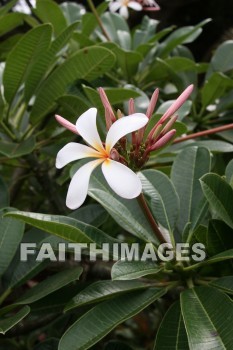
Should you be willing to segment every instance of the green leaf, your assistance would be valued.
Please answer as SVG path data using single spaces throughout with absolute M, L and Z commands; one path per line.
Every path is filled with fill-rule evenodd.
M 158 57 L 153 62 L 153 64 L 148 66 L 148 61 L 145 66 L 146 72 L 145 76 L 142 78 L 149 82 L 154 80 L 152 79 L 162 80 L 166 79 L 170 76 L 174 81 L 174 82 L 178 81 L 182 90 L 191 82 L 191 75 L 195 81 L 196 77 L 196 74 L 203 71 L 205 68 L 200 64 L 196 64 L 191 58 L 183 57 L 169 57 L 165 59 L 162 59 Z M 142 64 L 143 67 L 146 61 L 146 59 Z M 187 75 L 190 76 L 187 81 Z M 180 53 L 176 53 L 177 56 Z M 180 87 L 177 85 L 178 89 Z M 187 73 L 184 75 L 183 73 Z
M 143 57 L 139 52 L 133 51 L 125 50 L 121 48 L 112 42 L 108 42 L 103 44 L 102 45 L 102 46 L 107 48 L 112 51 L 115 55 L 117 60 L 117 63 L 121 69 L 122 76 L 126 79 L 134 78 L 134 76 L 138 70 L 139 63 L 143 61 Z
M 15 314 L 4 319 L 1 319 L 0 322 L 0 333 L 3 334 L 4 334 L 18 323 L 29 314 L 30 310 L 31 309 L 27 306 L 26 306 L 21 309 Z
M 134 49 L 138 48 L 138 46 L 142 45 L 148 42 L 149 40 L 154 38 L 154 34 L 159 23 L 159 21 L 148 17 L 149 16 L 144 16 L 142 20 L 141 25 L 139 28 L 140 29 L 136 29 L 133 37 L 133 47 Z
M 214 287 L 227 294 L 233 295 L 233 276 L 225 276 L 221 278 L 214 281 L 210 283 L 210 286 Z
M 228 249 L 230 250 L 227 250 L 214 256 L 213 256 L 207 260 L 203 261 L 200 262 L 190 266 L 184 269 L 187 270 L 185 271 L 196 269 L 204 266 L 213 264 L 227 260 L 229 260 L 233 259 L 233 249 Z
M 181 294 L 181 308 L 186 330 L 188 335 L 189 348 L 190 350 L 209 349 L 230 349 L 233 343 L 233 334 L 231 324 L 231 320 L 233 316 L 233 305 L 231 300 L 227 296 L 213 288 L 209 287 L 197 287 L 199 288 L 188 289 Z
M 125 33 L 129 35 L 130 32 L 127 23 L 123 17 L 116 13 L 106 12 L 101 16 L 101 19 L 105 29 L 109 36 L 112 42 L 116 43 L 120 45 L 121 44 L 120 37 Z M 130 50 L 131 43 L 130 39 L 129 43 L 125 49 Z
M 201 266 L 201 264 L 203 265 L 207 265 L 223 261 L 233 259 L 233 249 L 228 249 L 230 250 L 227 250 L 212 257 L 207 260 L 203 261 L 203 263 L 199 263 Z
M 16 2 L 17 4 L 17 0 L 12 0 L 10 1 L 6 4 L 0 8 L 0 16 L 2 16 L 6 14 L 9 10 L 11 10 L 12 7 L 15 6 Z
M 136 49 L 136 51 L 143 55 L 144 58 L 145 56 L 145 60 L 143 60 L 142 67 L 145 67 L 148 59 L 151 55 L 153 57 L 154 54 L 155 44 L 156 43 L 164 37 L 168 35 L 173 29 L 174 27 L 171 26 L 171 27 L 166 28 L 155 34 L 147 43 L 139 45 Z M 147 55 L 148 53 L 148 57 L 146 57 Z
M 126 88 L 104 88 L 105 91 L 112 106 L 113 105 L 114 105 L 122 103 L 123 101 L 127 101 L 131 98 L 135 98 L 140 97 L 140 93 L 132 89 Z
M 165 315 L 161 323 L 157 333 L 155 347 L 154 345 L 154 350 L 188 350 L 188 341 L 186 332 L 179 302 L 175 302 L 169 309 Z M 169 336 L 167 335 L 169 331 Z
M 195 26 L 189 26 L 180 28 L 176 30 L 170 35 L 168 37 L 161 45 L 160 52 L 159 50 L 159 55 L 162 57 L 166 57 L 171 51 L 179 45 L 186 43 L 190 43 L 194 41 L 202 32 L 202 28 L 203 26 L 211 21 L 210 19 L 206 19 Z
M 88 12 L 82 16 L 82 33 L 88 37 L 89 37 L 97 26 L 98 24 L 96 17 L 91 13 Z M 108 7 L 108 3 L 106 2 L 102 2 L 97 8 L 97 12 L 100 16 Z
M 35 138 L 33 137 L 31 137 L 20 143 L 16 143 L 5 141 L 0 141 L 0 153 L 9 158 L 16 158 L 29 154 L 34 150 L 35 146 Z
M 199 206 L 196 207 L 192 214 L 192 221 L 190 224 L 190 231 L 192 234 L 197 227 L 202 223 L 206 216 L 209 208 L 208 200 L 207 202 L 206 198 L 204 198 L 199 202 Z M 191 239 L 191 236 L 189 236 L 189 239 Z
M 73 33 L 77 26 L 77 22 L 71 25 L 64 30 L 61 34 L 57 36 L 55 40 L 53 40 L 49 48 L 40 54 L 40 60 L 34 64 L 31 68 L 30 73 L 27 77 L 25 84 L 24 94 L 26 102 L 29 102 L 39 84 L 46 74 L 46 73 L 55 63 L 60 57 L 63 51 L 65 46 L 71 37 Z
M 6 271 L 3 276 L 4 287 L 7 289 L 12 289 L 18 287 L 22 285 L 27 281 L 33 278 L 40 272 L 46 268 L 50 262 L 50 259 L 36 260 L 36 249 L 34 254 L 27 256 L 27 262 L 23 261 L 21 255 L 22 255 L 21 244 L 15 255 L 14 258 Z M 50 243 L 52 248 L 56 253 L 59 243 L 67 242 L 59 237 L 47 234 L 47 233 L 35 228 L 30 228 L 24 235 L 21 243 L 33 243 L 36 247 L 40 247 L 44 243 Z M 56 243 L 54 241 L 57 239 Z
M 106 125 L 105 116 L 104 107 L 101 101 L 100 96 L 97 90 L 83 84 L 82 87 L 85 93 L 85 94 L 90 102 L 90 104 L 92 107 L 96 107 L 98 112 L 97 117 L 97 127 L 101 138 L 105 138 L 106 136 Z
M 136 98 L 135 99 L 134 101 L 135 111 L 137 111 L 137 113 L 145 113 L 149 105 L 150 100 L 149 99 L 146 93 L 144 92 L 140 89 L 131 84 L 128 84 L 124 86 L 131 89 L 134 90 L 140 94 L 140 96 Z M 124 110 L 128 111 L 128 102 L 124 102 Z
M 22 37 L 24 35 L 19 33 L 14 35 L 13 35 L 8 38 L 0 43 L 0 60 L 2 61 L 6 61 L 8 55 L 13 48 L 18 42 Z
M 233 40 L 226 40 L 228 41 L 224 41 L 221 45 L 219 45 L 213 56 L 211 60 L 211 68 L 215 71 L 226 72 L 232 69 L 233 69 Z
M 12 261 L 7 271 L 5 272 L 4 277 L 4 285 L 8 289 L 12 289 L 24 284 L 25 282 L 29 280 L 35 276 L 41 271 L 46 268 L 50 261 L 48 260 L 41 261 L 37 261 L 35 260 L 35 256 L 28 256 L 28 258 L 27 262 L 23 261 L 20 260 L 20 255 L 18 251 L 15 257 Z
M 11 31 L 17 27 L 23 24 L 24 15 L 20 13 L 9 13 L 2 17 L 1 16 L 0 27 L 0 36 L 2 36 L 7 33 Z
M 69 217 L 62 216 L 56 215 L 40 214 L 36 213 L 19 211 L 16 211 L 5 214 L 8 216 L 22 220 L 26 223 L 45 231 L 72 242 L 85 243 L 96 242 L 98 246 L 103 244 L 101 243 L 112 243 L 116 242 L 116 241 L 100 230 L 95 227 Z
M 76 22 L 76 21 L 81 19 L 82 15 L 82 10 L 83 12 L 84 8 L 82 5 L 77 4 L 74 2 L 65 2 L 60 5 L 61 10 L 62 10 L 68 24 L 70 24 Z
M 179 215 L 179 199 L 174 187 L 171 181 L 166 175 L 161 172 L 154 170 L 146 170 L 139 173 L 139 176 L 143 186 L 143 190 L 147 196 L 149 196 L 151 203 L 151 208 L 153 214 L 160 224 L 172 232 L 174 228 Z
M 209 105 L 216 102 L 215 101 L 215 100 L 223 95 L 227 87 L 233 87 L 233 83 L 231 79 L 221 73 L 215 73 L 212 74 L 206 82 L 201 92 L 202 102 L 203 108 L 205 108 Z
M 86 206 L 84 206 L 72 212 L 69 216 L 77 220 L 84 222 L 93 226 L 98 227 L 105 222 L 108 215 L 104 209 L 103 207 L 98 204 L 90 204 Z
M 203 192 L 207 199 L 209 203 L 211 208 L 216 212 L 217 216 L 223 220 L 226 224 L 233 228 L 233 205 L 232 207 L 233 190 L 229 184 L 218 175 L 209 173 L 202 177 L 200 181 Z
M 194 146 L 203 147 L 207 148 L 210 152 L 219 153 L 228 153 L 233 152 L 233 145 L 230 143 L 222 141 L 216 140 L 205 140 L 201 141 L 197 141 L 191 142 L 190 141 L 189 146 Z
M 99 113 L 104 114 L 104 108 L 100 98 L 100 96 L 97 90 L 88 86 L 87 86 L 83 84 L 82 87 L 85 93 L 85 94 L 88 98 L 90 100 L 91 106 L 95 106 L 97 108 L 98 112 Z M 97 121 L 98 123 L 98 119 L 97 117 Z
M 88 349 L 95 344 L 119 324 L 132 317 L 138 313 L 163 295 L 167 291 L 164 289 L 151 288 L 146 291 L 140 291 L 117 297 L 112 300 L 101 303 L 89 311 L 72 325 L 61 338 L 58 349 L 61 350 L 84 350 Z
M 0 178 L 0 208 L 8 207 L 10 205 L 10 201 L 8 188 L 7 186 L 1 177 Z
M 24 224 L 13 219 L 9 218 L 1 218 L 0 221 L 0 276 L 4 273 L 14 256 L 23 236 L 24 228 Z
M 192 233 L 195 239 L 194 241 L 196 241 L 202 243 L 204 246 L 204 250 L 206 250 L 207 244 L 207 233 L 208 229 L 207 227 L 203 225 L 198 225 L 200 226 L 196 227 L 194 231 L 192 231 Z M 192 244 L 192 242 L 190 239 L 189 242 L 191 241 Z
M 225 171 L 226 178 L 227 182 L 231 185 L 232 188 L 233 186 L 233 160 L 231 160 L 228 164 Z
M 198 65 L 192 60 L 188 58 L 184 57 L 170 57 L 165 60 L 165 61 L 175 72 L 192 71 L 198 69 Z
M 41 0 L 36 2 L 36 7 L 33 11 L 40 19 L 43 23 L 50 23 L 52 24 L 55 35 L 57 35 L 67 27 L 67 24 L 66 19 L 62 11 L 55 1 L 47 0 Z
M 63 95 L 68 85 L 78 79 L 84 79 L 88 81 L 94 80 L 109 70 L 113 65 L 115 61 L 115 57 L 112 52 L 105 48 L 94 46 L 80 50 L 62 64 L 41 84 L 40 89 L 32 109 L 31 116 L 33 122 L 38 122 L 54 105 L 54 100 Z
M 204 148 L 192 147 L 187 147 L 177 156 L 172 166 L 171 179 L 175 187 L 177 192 L 180 199 L 180 216 L 178 221 L 177 228 L 182 233 L 187 222 L 192 222 L 196 217 L 194 214 L 204 197 L 202 191 L 199 180 L 202 176 L 210 170 L 210 154 L 208 150 Z
M 42 56 L 47 49 L 49 45 L 51 40 L 52 30 L 51 25 L 45 24 L 47 25 L 40 25 L 26 33 L 13 49 L 8 56 L 4 73 L 3 78 L 4 90 L 4 94 L 6 99 L 8 103 L 12 102 L 19 88 L 22 84 L 30 75 L 31 70 L 39 63 Z
M 57 99 L 58 104 L 61 108 L 61 115 L 66 118 L 69 118 L 70 121 L 76 123 L 77 117 L 77 116 L 82 114 L 90 108 L 90 105 L 82 98 L 78 96 L 68 95 L 64 95 Z
M 119 225 L 129 232 L 143 240 L 149 242 L 157 242 L 154 233 L 143 212 L 137 200 L 135 199 L 130 200 L 124 199 L 115 194 L 109 187 L 106 182 L 101 173 L 101 171 L 97 170 L 92 174 L 89 185 L 89 195 L 102 205 L 105 209 L 114 219 Z
M 79 48 L 86 48 L 84 47 L 95 45 L 95 44 L 94 40 L 92 40 L 82 33 L 80 32 L 74 32 L 72 36 L 72 39 Z
M 41 282 L 34 287 L 27 291 L 20 299 L 15 302 L 20 305 L 23 304 L 29 304 L 34 302 L 48 295 L 74 281 L 78 280 L 83 271 L 82 267 L 76 267 L 76 268 L 65 270 L 47 278 L 47 279 Z
M 162 270 L 162 267 L 157 265 L 156 264 L 155 262 L 147 261 L 128 261 L 120 260 L 114 264 L 112 268 L 111 275 L 113 280 L 130 280 L 135 279 L 149 275 L 154 274 L 156 274 Z
M 227 250 L 233 248 L 233 230 L 227 225 L 223 222 L 219 220 L 210 220 L 209 223 L 207 237 L 207 245 L 208 253 L 210 256 L 215 255 L 222 252 Z
M 131 292 L 136 290 L 148 288 L 147 284 L 137 281 L 97 281 L 89 286 L 83 290 L 73 298 L 71 302 L 65 307 L 65 311 L 81 306 L 92 303 L 96 303 L 110 298 L 113 298 L 119 295 L 127 292 Z
M 233 90 L 231 89 L 222 96 L 218 102 L 216 107 L 218 112 L 222 112 L 231 109 L 233 106 Z M 225 134 L 224 132 L 223 135 Z

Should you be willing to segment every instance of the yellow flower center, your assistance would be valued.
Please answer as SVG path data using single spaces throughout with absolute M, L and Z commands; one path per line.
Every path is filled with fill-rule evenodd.
M 131 0 L 123 0 L 122 2 L 122 6 L 128 6 L 128 5 L 130 1 Z

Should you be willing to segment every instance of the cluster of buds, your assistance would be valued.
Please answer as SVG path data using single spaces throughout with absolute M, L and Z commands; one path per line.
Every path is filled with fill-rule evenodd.
M 136 171 L 140 170 L 148 160 L 151 152 L 158 150 L 168 144 L 174 137 L 177 130 L 172 128 L 178 117 L 177 111 L 189 97 L 193 89 L 193 85 L 190 85 L 177 99 L 162 116 L 147 135 L 146 130 L 146 126 L 134 132 L 132 132 L 131 145 L 128 145 L 126 137 L 121 138 L 112 150 L 111 154 L 111 158 L 126 165 L 133 170 Z M 115 115 L 105 92 L 103 88 L 99 88 L 99 94 L 105 110 L 105 118 L 107 131 L 115 121 L 123 116 L 119 109 Z M 153 94 L 146 112 L 146 117 L 150 120 L 154 112 L 157 102 L 160 90 L 156 89 Z M 129 118 L 136 113 L 134 99 L 129 100 L 128 112 Z

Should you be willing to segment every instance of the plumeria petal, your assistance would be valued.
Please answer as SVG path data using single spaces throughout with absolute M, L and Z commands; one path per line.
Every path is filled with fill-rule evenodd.
M 129 116 L 123 117 L 117 120 L 110 128 L 107 135 L 106 140 L 106 145 L 105 145 L 107 153 L 109 153 L 111 149 L 112 149 L 119 139 L 126 135 L 139 129 L 140 129 L 146 125 L 149 119 L 148 118 L 145 114 L 140 113 L 136 113 Z
M 101 159 L 89 162 L 81 167 L 75 174 L 72 179 L 70 184 L 69 187 L 66 200 L 66 204 L 68 208 L 73 209 L 73 210 L 78 208 L 82 205 L 86 198 L 88 189 L 89 181 L 91 174 L 96 167 L 104 161 Z
M 88 157 L 99 158 L 101 157 L 101 154 L 92 148 L 89 147 L 84 145 L 72 142 L 66 145 L 58 152 L 56 160 L 56 168 L 60 169 L 69 163 L 76 160 Z
M 143 9 L 143 10 L 148 11 L 158 11 L 160 10 L 160 6 L 153 0 L 144 0 L 142 1 Z
M 109 4 L 109 8 L 111 12 L 115 12 L 118 11 L 121 6 L 121 3 L 119 2 L 113 2 Z
M 120 15 L 126 19 L 128 19 L 129 15 L 127 6 L 121 6 L 120 11 L 119 10 Z
M 128 4 L 128 7 L 131 8 L 136 11 L 141 11 L 142 9 L 142 5 L 134 1 L 130 1 Z
M 124 165 L 118 162 L 108 159 L 103 162 L 102 166 L 102 170 L 106 180 L 115 193 L 122 197 L 127 199 L 131 199 L 137 197 L 141 193 L 142 189 L 141 181 L 135 173 L 130 169 Z
M 96 108 L 91 108 L 88 110 L 79 117 L 76 123 L 76 127 L 80 134 L 86 142 L 100 152 L 104 150 L 102 143 L 99 136 L 96 124 L 97 110 Z

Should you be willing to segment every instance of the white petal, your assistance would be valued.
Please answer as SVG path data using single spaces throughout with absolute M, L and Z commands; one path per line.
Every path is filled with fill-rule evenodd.
M 121 6 L 121 3 L 119 2 L 113 2 L 109 4 L 109 8 L 111 12 L 115 12 L 118 11 Z
M 82 205 L 86 198 L 88 189 L 89 181 L 91 174 L 93 171 L 103 160 L 95 160 L 90 162 L 89 162 L 81 167 L 75 174 L 72 179 L 70 184 L 69 187 L 66 200 L 66 204 L 68 208 L 72 209 L 76 209 Z
M 128 10 L 127 5 L 126 7 L 125 5 L 121 7 L 119 12 L 121 16 L 125 18 L 126 20 L 128 18 L 129 14 L 128 15 Z
M 131 199 L 137 197 L 141 193 L 142 189 L 141 181 L 137 175 L 130 169 L 124 165 L 118 162 L 111 160 L 106 160 L 102 165 L 102 170 L 106 180 L 111 188 L 120 196 L 124 198 Z
M 88 110 L 79 117 L 76 123 L 76 128 L 79 133 L 87 143 L 99 151 L 103 150 L 104 149 L 102 145 L 102 143 L 99 136 L 96 124 L 97 110 L 96 108 L 91 108 Z
M 141 11 L 142 9 L 142 5 L 134 1 L 132 1 L 128 3 L 128 7 L 131 8 L 136 11 Z
M 123 117 L 119 119 L 115 122 L 113 123 L 108 132 L 106 139 L 106 151 L 109 153 L 111 149 L 112 149 L 119 139 L 126 135 L 127 134 L 135 131 L 142 128 L 143 127 L 147 124 L 149 120 L 147 116 L 144 114 L 140 113 L 136 113 L 129 116 Z
M 84 145 L 72 142 L 66 145 L 58 152 L 56 160 L 56 168 L 60 169 L 70 162 L 80 159 L 88 157 L 95 157 L 99 158 L 101 156 L 100 153 L 95 150 L 94 149 Z

